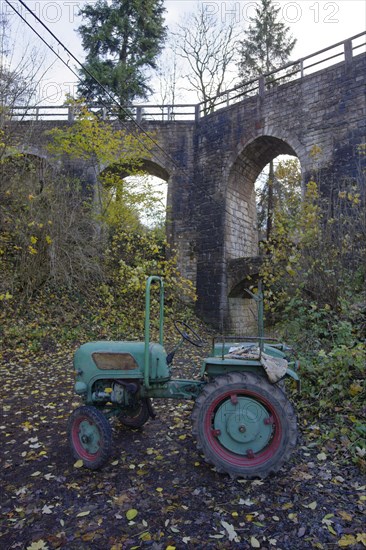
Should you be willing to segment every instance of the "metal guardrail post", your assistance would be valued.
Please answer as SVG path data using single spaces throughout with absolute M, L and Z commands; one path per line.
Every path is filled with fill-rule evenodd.
M 136 108 L 136 121 L 139 123 L 141 123 L 142 119 L 142 107 L 138 106 Z
M 352 63 L 353 55 L 352 45 L 352 41 L 353 40 L 349 39 L 344 42 L 344 53 L 346 66 L 347 65 L 351 63 Z
M 73 106 L 69 105 L 68 108 L 68 122 L 73 123 L 74 121 L 74 111 Z
M 195 107 L 195 121 L 198 122 L 200 118 L 200 104 L 196 104 Z
M 259 96 L 263 96 L 265 92 L 265 79 L 263 75 L 261 75 L 258 80 L 259 90 Z

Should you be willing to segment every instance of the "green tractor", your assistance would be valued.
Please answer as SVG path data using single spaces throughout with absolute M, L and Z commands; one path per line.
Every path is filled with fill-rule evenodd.
M 293 408 L 286 395 L 284 384 L 285 377 L 290 377 L 300 384 L 296 371 L 298 366 L 289 347 L 263 336 L 263 300 L 261 291 L 252 296 L 258 303 L 259 336 L 245 339 L 215 338 L 213 342 L 211 355 L 203 360 L 199 377 L 195 379 L 175 379 L 171 372 L 175 353 L 185 341 L 200 348 L 204 343 L 199 335 L 184 322 L 176 320 L 175 327 L 182 338 L 170 354 L 163 347 L 164 293 L 164 282 L 159 276 L 148 277 L 146 286 L 145 325 L 145 340 L 141 342 L 129 341 L 101 341 L 86 343 L 77 350 L 74 357 L 75 391 L 85 403 L 71 413 L 68 426 L 69 441 L 75 458 L 82 460 L 85 467 L 98 470 L 109 458 L 112 448 L 112 430 L 108 419 L 114 415 L 126 426 L 137 428 L 143 426 L 149 418 L 155 416 L 151 400 L 157 398 L 186 399 L 195 401 L 192 415 L 193 431 L 199 449 L 218 472 L 227 473 L 232 477 L 263 478 L 273 472 L 277 472 L 288 459 L 297 439 L 296 417 Z M 157 282 L 160 289 L 159 343 L 150 342 L 150 304 L 151 284 Z

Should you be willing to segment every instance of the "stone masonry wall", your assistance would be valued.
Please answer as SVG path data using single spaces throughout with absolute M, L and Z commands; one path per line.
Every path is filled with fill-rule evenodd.
M 364 54 L 295 81 L 274 88 L 262 94 L 219 110 L 196 121 L 142 122 L 143 129 L 154 132 L 154 139 L 159 146 L 153 148 L 153 162 L 168 178 L 167 234 L 172 247 L 177 250 L 181 272 L 196 283 L 198 296 L 197 311 L 205 319 L 221 330 L 246 329 L 251 323 L 247 300 L 241 295 L 232 296 L 228 274 L 229 263 L 237 259 L 258 256 L 254 193 L 254 182 L 265 165 L 280 154 L 296 155 L 301 163 L 304 185 L 313 176 L 320 186 L 321 191 L 330 197 L 332 188 L 345 178 L 362 178 L 362 158 L 357 150 L 365 142 L 366 126 L 366 58 Z M 49 121 L 34 124 L 35 131 L 29 138 L 27 123 L 17 123 L 18 140 L 20 149 L 44 157 L 44 145 L 47 140 L 45 130 L 59 124 Z M 77 169 L 87 177 L 87 167 L 79 165 Z M 313 156 L 314 145 L 319 148 L 320 154 Z
M 197 205 L 195 209 L 198 240 L 198 256 L 197 287 L 199 299 L 198 309 L 202 316 L 218 326 L 230 329 L 238 324 L 240 305 L 229 306 L 228 297 L 231 291 L 227 283 L 227 266 L 230 259 L 256 255 L 255 212 L 249 199 L 256 178 L 265 165 L 279 154 L 293 154 L 299 158 L 305 185 L 311 176 L 317 178 L 322 192 L 329 192 L 329 188 L 341 177 L 360 177 L 360 159 L 357 149 L 365 140 L 366 104 L 365 100 L 366 56 L 362 55 L 353 59 L 351 63 L 342 63 L 301 79 L 267 91 L 263 96 L 250 98 L 205 117 L 199 121 L 196 130 L 196 180 L 200 187 L 192 190 L 192 200 Z M 320 154 L 316 158 L 312 154 L 315 145 L 320 148 Z

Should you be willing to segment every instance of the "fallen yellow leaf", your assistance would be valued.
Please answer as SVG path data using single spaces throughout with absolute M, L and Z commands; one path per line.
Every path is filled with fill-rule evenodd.
M 83 460 L 79 459 L 81 460 L 76 461 L 73 466 L 76 468 L 80 468 L 83 467 L 84 464 Z
M 340 517 L 346 521 L 352 521 L 353 517 L 352 515 L 347 512 L 343 511 L 339 511 L 338 513 Z
M 251 543 L 252 548 L 260 548 L 260 544 L 258 540 L 253 536 L 252 536 L 250 540 L 250 545 Z
M 317 508 L 317 503 L 318 502 L 314 501 L 308 504 L 303 504 L 304 507 L 309 509 L 314 510 Z
M 126 518 L 130 521 L 134 519 L 138 514 L 138 511 L 135 509 L 129 509 L 126 513 Z
M 342 537 L 338 542 L 338 546 L 342 547 L 346 547 L 351 546 L 356 544 L 356 539 L 353 535 L 347 534 L 343 536 Z
M 49 547 L 47 545 L 44 540 L 40 540 L 35 542 L 34 543 L 33 541 L 31 545 L 26 547 L 26 550 L 48 550 Z
M 354 396 L 362 392 L 363 390 L 362 386 L 358 383 L 352 383 L 350 387 L 349 388 L 349 394 L 352 396 Z
M 81 512 L 76 515 L 76 517 L 84 517 L 90 514 L 90 511 L 83 511 L 85 512 Z

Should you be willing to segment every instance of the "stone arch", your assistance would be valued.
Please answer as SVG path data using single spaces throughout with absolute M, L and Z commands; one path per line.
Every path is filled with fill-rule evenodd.
M 246 330 L 256 331 L 255 307 L 244 288 L 249 284 L 247 276 L 251 277 L 253 281 L 257 278 L 260 262 L 258 262 L 258 240 L 257 217 L 254 185 L 258 176 L 266 165 L 280 154 L 299 157 L 298 152 L 288 141 L 272 135 L 265 134 L 249 140 L 237 154 L 228 171 L 228 182 L 226 194 L 225 245 L 225 255 L 227 266 L 227 290 L 229 314 L 231 329 L 235 332 L 240 332 L 244 326 Z
M 170 178 L 170 175 L 166 169 L 160 165 L 153 161 L 148 159 L 143 159 L 142 164 L 142 169 L 152 176 L 158 177 L 168 183 Z
M 54 164 L 47 153 L 40 148 L 36 147 L 24 146 L 18 146 L 20 147 L 10 149 L 4 153 L 4 157 L 7 158 L 13 157 L 15 158 L 19 157 L 26 158 L 35 158 L 39 159 L 43 162 L 48 164 L 50 167 Z
M 170 194 L 171 193 L 170 176 L 169 172 L 162 166 L 153 160 L 144 158 L 140 161 L 139 168 L 141 172 L 153 177 L 158 178 L 167 184 L 167 199 L 166 212 L 168 211 L 171 199 Z M 110 172 L 121 180 L 131 177 L 135 176 L 129 172 L 128 167 L 129 166 L 121 165 L 117 162 L 115 163 L 111 163 L 103 167 L 100 174 Z M 166 229 L 168 233 L 168 221 L 166 217 Z
M 277 156 L 283 154 L 298 156 L 296 150 L 286 141 L 277 137 L 268 135 L 262 135 L 249 141 L 237 155 L 229 170 L 226 196 L 225 250 L 227 260 L 246 257 L 254 257 L 258 255 L 258 239 L 254 184 L 258 176 L 266 165 Z
M 18 150 L 21 154 L 34 156 L 37 157 L 49 160 L 50 159 L 50 155 L 43 148 L 39 146 L 27 145 L 23 145 L 19 146 Z
M 170 175 L 166 169 L 152 160 L 150 159 L 142 159 L 141 164 L 141 170 L 152 176 L 160 178 L 168 183 L 170 179 Z M 109 169 L 114 169 L 118 170 L 122 178 L 123 178 L 129 175 L 127 170 L 123 170 L 123 168 L 116 163 L 113 163 L 106 165 L 102 168 L 102 172 L 103 172 Z

